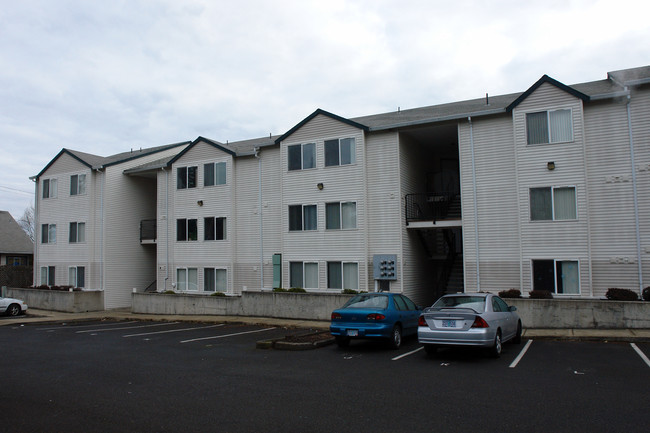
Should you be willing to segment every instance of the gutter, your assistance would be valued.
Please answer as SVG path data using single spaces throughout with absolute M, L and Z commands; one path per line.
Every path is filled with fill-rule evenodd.
M 431 118 L 412 121 L 410 122 L 398 123 L 390 125 L 375 127 L 370 127 L 368 131 L 372 132 L 381 131 L 399 128 L 423 125 L 448 121 L 467 119 L 471 119 L 471 116 L 475 117 L 502 114 L 506 113 L 505 108 L 500 108 L 498 109 L 486 110 L 472 113 L 469 117 L 467 113 L 457 114 L 436 118 Z

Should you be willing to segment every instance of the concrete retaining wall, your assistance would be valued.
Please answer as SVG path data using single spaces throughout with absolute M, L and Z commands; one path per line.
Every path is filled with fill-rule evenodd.
M 187 294 L 134 293 L 132 294 L 132 309 L 133 313 L 155 314 L 184 315 L 242 315 L 241 300 L 240 296 L 234 297 L 223 297 Z
M 6 288 L 7 296 L 24 300 L 30 308 L 74 313 L 104 310 L 104 295 L 103 291 L 63 291 L 22 288 Z
M 621 301 L 598 300 L 532 299 L 504 299 L 510 305 L 515 306 L 525 328 L 594 329 L 650 329 L 650 302 L 644 301 L 629 302 Z

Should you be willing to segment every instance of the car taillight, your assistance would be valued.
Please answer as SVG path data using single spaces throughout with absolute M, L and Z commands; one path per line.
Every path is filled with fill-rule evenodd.
M 489 328 L 489 326 L 488 324 L 482 317 L 478 316 L 475 319 L 475 320 L 471 327 L 474 328 Z
M 418 320 L 418 326 L 428 326 L 424 317 L 425 316 L 420 316 Z
M 342 319 L 342 317 L 340 313 L 333 312 L 331 315 L 331 319 L 334 320 L 338 319 Z
M 372 313 L 367 315 L 367 319 L 370 320 L 376 320 L 376 321 L 385 319 L 385 315 L 376 313 Z

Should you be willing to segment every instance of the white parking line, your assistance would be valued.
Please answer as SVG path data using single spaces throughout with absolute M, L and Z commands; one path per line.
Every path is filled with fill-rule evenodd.
M 533 340 L 528 340 L 528 341 L 522 350 L 512 363 L 510 364 L 509 368 L 515 368 L 522 358 L 530 346 L 532 344 Z
M 390 360 L 394 361 L 398 360 L 400 359 L 411 355 L 420 351 L 424 349 L 424 346 L 422 346 L 414 350 L 403 354 L 395 357 Z
M 98 327 L 106 327 L 122 325 L 136 323 L 136 321 L 130 321 L 128 322 L 115 322 L 103 324 L 96 324 L 96 323 L 88 325 L 73 325 L 66 323 L 61 324 L 60 326 L 47 328 L 37 328 L 37 330 L 47 331 L 54 330 L 59 330 L 65 328 L 65 327 L 79 329 L 77 328 Z
M 631 346 L 644 361 L 650 368 L 650 360 L 643 352 L 640 348 L 639 349 L 635 343 L 630 343 Z
M 103 332 L 106 331 L 124 330 L 150 327 L 165 326 L 171 325 L 179 323 L 180 322 L 169 322 L 167 323 L 156 324 L 150 325 L 146 325 L 127 327 L 116 328 L 104 329 L 94 329 L 88 330 L 78 331 L 75 333 Z
M 213 339 L 225 338 L 227 337 L 240 335 L 252 333 L 262 332 L 271 330 L 276 329 L 275 327 L 273 328 L 266 328 L 258 330 L 249 331 L 223 335 L 207 337 L 197 338 L 188 340 L 184 340 L 179 343 L 185 343 L 204 340 Z
M 142 333 L 126 335 L 122 336 L 125 338 L 150 335 L 160 334 L 186 331 L 195 330 L 199 329 L 199 330 L 224 326 L 224 324 L 216 324 L 218 325 L 213 325 L 201 327 L 197 327 L 177 329 L 161 331 L 152 332 L 146 333 Z

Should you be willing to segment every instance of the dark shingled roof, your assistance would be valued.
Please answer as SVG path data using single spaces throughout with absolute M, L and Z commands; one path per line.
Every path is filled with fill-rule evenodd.
M 28 236 L 14 219 L 8 211 L 0 211 L 0 253 L 7 254 L 33 254 L 34 247 L 32 242 Z

